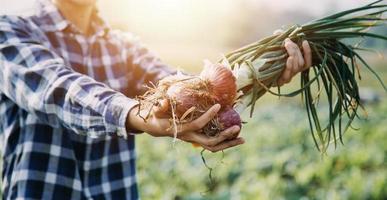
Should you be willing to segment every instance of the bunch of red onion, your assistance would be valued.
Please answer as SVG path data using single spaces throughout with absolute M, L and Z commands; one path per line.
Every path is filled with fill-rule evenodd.
M 216 104 L 220 104 L 221 108 L 216 117 L 207 124 L 203 129 L 203 133 L 209 136 L 215 136 L 223 130 L 235 125 L 241 126 L 241 119 L 239 115 L 233 108 L 237 98 L 237 88 L 236 79 L 228 66 L 218 63 L 214 64 L 206 62 L 204 69 L 199 76 L 191 76 L 180 74 L 169 76 L 161 80 L 155 88 L 151 88 L 145 95 L 141 97 L 140 102 L 151 108 L 149 113 L 161 118 L 169 118 L 173 121 L 172 125 L 189 122 L 194 120 L 199 117 L 204 113 L 212 106 Z

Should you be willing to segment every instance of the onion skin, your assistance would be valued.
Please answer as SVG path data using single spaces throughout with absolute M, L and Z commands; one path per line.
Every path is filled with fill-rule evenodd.
M 209 92 L 205 82 L 198 78 L 193 78 L 188 80 L 178 82 L 174 84 L 169 87 L 166 93 L 169 99 L 175 103 L 176 107 L 174 108 L 176 116 L 179 118 L 189 109 L 192 107 L 197 107 L 203 114 L 207 110 L 213 105 L 215 104 L 215 101 Z M 171 111 L 172 108 L 168 109 Z
M 240 127 L 240 129 L 242 124 L 240 116 L 233 108 L 229 107 L 228 108 L 221 110 L 221 112 L 217 115 L 216 119 L 217 123 L 215 124 L 217 126 L 217 130 L 216 133 L 212 133 L 212 131 L 205 131 L 206 134 L 211 136 L 215 136 L 216 135 L 220 132 L 225 130 L 231 127 L 236 125 Z M 200 144 L 194 143 L 192 143 L 193 147 L 200 147 Z M 205 127 L 204 130 L 214 130 L 215 129 L 207 128 Z M 205 126 L 207 126 L 215 125 L 210 122 L 210 123 Z
M 169 103 L 167 99 L 162 99 L 158 101 L 158 103 L 153 110 L 154 115 L 158 118 L 170 118 L 171 113 L 169 111 Z
M 218 119 L 221 126 L 221 129 L 222 131 L 226 129 L 236 125 L 240 127 L 241 127 L 241 120 L 240 116 L 235 110 L 230 107 L 220 112 L 218 116 Z
M 211 94 L 217 102 L 223 107 L 233 106 L 237 96 L 237 88 L 236 79 L 230 69 L 224 65 L 218 63 L 214 64 L 207 62 L 203 70 L 200 75 L 201 78 L 208 83 L 209 90 Z

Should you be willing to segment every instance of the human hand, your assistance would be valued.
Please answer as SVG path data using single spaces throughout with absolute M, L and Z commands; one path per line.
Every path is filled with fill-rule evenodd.
M 187 123 L 182 124 L 178 124 L 176 127 L 177 130 L 173 127 L 170 120 L 166 118 L 158 118 L 152 114 L 146 121 L 138 115 L 138 110 L 135 108 L 131 110 L 129 114 L 127 119 L 128 127 L 143 131 L 155 137 L 174 137 L 177 131 L 177 138 L 186 142 L 195 143 L 212 152 L 216 152 L 245 143 L 244 142 L 243 138 L 238 137 L 240 130 L 240 126 L 234 126 L 227 129 L 221 132 L 215 137 L 210 137 L 201 132 L 201 130 L 209 121 L 215 117 L 220 108 L 220 104 L 216 104 L 210 108 L 210 109 L 197 119 Z M 140 114 L 146 114 L 147 110 L 140 110 Z
M 301 72 L 311 67 L 312 61 L 312 55 L 311 50 L 309 44 L 306 40 L 302 42 L 303 53 L 304 54 L 302 54 L 300 49 L 297 44 L 296 44 L 288 38 L 287 38 L 284 45 L 286 49 L 289 56 L 286 63 L 286 67 L 277 81 L 277 86 L 281 86 L 285 84 L 285 83 L 289 83 L 294 76 L 300 72 Z

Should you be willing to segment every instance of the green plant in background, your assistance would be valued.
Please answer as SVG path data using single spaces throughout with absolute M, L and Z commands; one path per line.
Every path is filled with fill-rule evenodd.
M 236 106 L 239 113 L 250 106 L 250 116 L 253 115 L 255 103 L 262 95 L 268 92 L 278 96 L 292 97 L 302 93 L 307 110 L 310 128 L 315 145 L 320 151 L 325 152 L 332 141 L 336 144 L 339 139 L 343 144 L 342 135 L 350 126 L 353 120 L 358 114 L 358 109 L 361 105 L 357 78 L 360 79 L 359 66 L 359 61 L 377 77 L 385 90 L 387 89 L 380 78 L 359 53 L 365 49 L 344 42 L 343 39 L 357 39 L 368 37 L 387 41 L 386 36 L 368 32 L 372 27 L 386 25 L 387 19 L 382 16 L 387 10 L 387 5 L 377 1 L 365 6 L 345 11 L 322 18 L 303 25 L 292 26 L 280 34 L 267 37 L 237 50 L 226 55 L 222 61 L 227 63 L 234 70 L 234 74 L 237 78 L 238 90 L 243 92 L 239 102 Z M 300 89 L 288 94 L 281 94 L 269 90 L 270 87 L 276 84 L 277 79 L 281 74 L 286 64 L 287 53 L 283 46 L 283 42 L 287 37 L 301 46 L 302 40 L 308 40 L 313 53 L 312 69 L 302 73 Z M 325 96 L 328 102 L 328 117 L 326 125 L 322 124 L 317 109 L 318 102 L 321 96 Z M 316 86 L 317 91 L 313 92 L 312 87 Z
M 205 155 L 210 166 L 215 167 L 214 174 L 214 183 L 210 184 L 207 169 L 203 166 L 200 156 L 200 150 L 192 148 L 187 144 L 177 144 L 173 148 L 170 140 L 154 140 L 150 138 L 138 137 L 138 149 L 139 187 L 143 199 L 224 200 L 291 199 L 330 199 L 334 200 L 351 199 L 385 199 L 387 195 L 387 134 L 387 101 L 385 100 L 379 104 L 367 106 L 370 113 L 368 121 L 355 121 L 354 126 L 362 128 L 358 131 L 350 130 L 346 132 L 345 145 L 334 149 L 333 144 L 327 151 L 329 156 L 322 157 L 313 147 L 312 139 L 304 136 L 310 131 L 305 125 L 308 116 L 299 114 L 303 108 L 296 102 L 289 102 L 285 105 L 268 105 L 256 108 L 260 115 L 255 115 L 243 129 L 242 133 L 246 139 L 247 143 L 239 148 L 227 150 L 223 159 L 221 153 Z

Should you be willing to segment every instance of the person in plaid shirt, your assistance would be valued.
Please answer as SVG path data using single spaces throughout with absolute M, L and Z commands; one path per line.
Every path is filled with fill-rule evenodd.
M 138 102 L 132 98 L 145 92 L 144 85 L 150 82 L 156 83 L 160 79 L 175 72 L 164 64 L 129 34 L 110 29 L 99 16 L 95 8 L 96 0 L 39 0 L 36 14 L 27 17 L 0 16 L 0 138 L 3 163 L 2 174 L 2 191 L 3 199 L 138 199 L 135 163 L 135 134 L 145 132 L 156 137 L 162 136 L 173 137 L 173 131 L 168 129 L 170 125 L 168 119 L 152 118 L 146 122 L 136 115 Z M 232 127 L 211 138 L 199 133 L 200 129 L 215 116 L 221 106 L 215 105 L 193 122 L 182 125 L 178 138 L 184 141 L 198 143 L 204 148 L 213 152 L 222 150 L 245 143 L 239 136 L 240 127 Z M 296 73 L 310 66 L 311 58 L 309 45 L 304 42 L 304 57 L 296 45 L 288 39 L 285 45 L 290 56 L 285 70 L 278 84 L 287 83 Z

